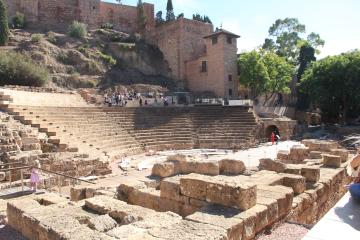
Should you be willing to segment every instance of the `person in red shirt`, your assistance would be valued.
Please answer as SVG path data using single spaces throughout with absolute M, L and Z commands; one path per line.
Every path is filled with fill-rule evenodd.
M 271 135 L 271 140 L 273 146 L 275 142 L 275 137 L 276 137 L 274 132 L 272 132 Z

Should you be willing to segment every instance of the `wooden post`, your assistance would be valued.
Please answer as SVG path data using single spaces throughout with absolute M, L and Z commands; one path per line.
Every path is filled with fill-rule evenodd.
M 21 176 L 21 189 L 23 193 L 24 191 L 24 184 L 23 175 L 23 171 L 21 168 L 20 172 Z
M 61 176 L 58 176 L 58 182 L 59 194 L 61 194 Z
M 12 186 L 12 182 L 11 169 L 9 172 L 9 185 L 11 189 Z

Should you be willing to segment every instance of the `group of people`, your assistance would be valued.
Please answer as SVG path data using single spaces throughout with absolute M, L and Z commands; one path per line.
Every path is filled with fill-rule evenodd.
M 126 107 L 128 103 L 128 101 L 132 101 L 137 100 L 139 104 L 140 107 L 144 106 L 155 105 L 163 104 L 163 106 L 168 106 L 169 102 L 168 97 L 164 97 L 161 93 L 158 97 L 157 95 L 149 97 L 147 96 L 143 96 L 139 93 L 135 92 L 131 92 L 123 94 L 118 92 L 115 92 L 110 94 L 106 94 L 104 97 L 104 104 L 110 107 L 113 106 L 117 106 Z M 173 104 L 175 104 L 174 98 L 171 98 L 172 105 Z
M 126 106 L 128 102 L 126 101 L 134 99 L 133 98 L 133 95 L 116 93 L 115 92 L 109 95 L 105 95 L 104 99 L 104 103 L 109 106 Z

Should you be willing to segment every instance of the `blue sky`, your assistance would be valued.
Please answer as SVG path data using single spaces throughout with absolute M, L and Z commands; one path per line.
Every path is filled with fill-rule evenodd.
M 238 44 L 239 51 L 251 50 L 262 44 L 264 40 L 267 36 L 269 27 L 279 18 L 294 17 L 298 18 L 300 22 L 306 25 L 307 33 L 314 32 L 319 33 L 326 42 L 325 46 L 321 51 L 320 58 L 329 55 L 333 55 L 348 51 L 353 49 L 360 48 L 360 0 L 258 0 L 173 0 L 175 14 L 184 13 L 186 18 L 191 18 L 193 13 L 207 14 L 213 22 L 215 27 L 222 24 L 223 28 L 241 35 Z M 145 0 L 143 1 L 155 4 L 155 12 L 161 10 L 165 12 L 167 0 Z M 122 0 L 122 4 L 136 5 L 137 0 Z M 105 0 L 111 2 L 115 2 L 115 0 Z

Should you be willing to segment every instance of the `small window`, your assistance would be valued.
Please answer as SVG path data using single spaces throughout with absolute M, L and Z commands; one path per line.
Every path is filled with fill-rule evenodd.
M 232 82 L 233 78 L 232 80 L 232 75 L 228 75 L 228 81 L 231 82 Z
M 228 44 L 232 44 L 232 37 L 230 36 L 227 37 L 227 42 Z
M 207 61 L 203 61 L 202 64 L 201 68 L 201 72 L 207 72 Z
M 97 9 L 95 8 L 97 7 L 93 6 L 93 10 Z
M 231 89 L 229 89 L 229 96 L 232 96 L 233 92 L 233 90 Z
M 218 43 L 218 37 L 217 36 L 213 36 L 212 39 L 212 44 L 214 45 Z

